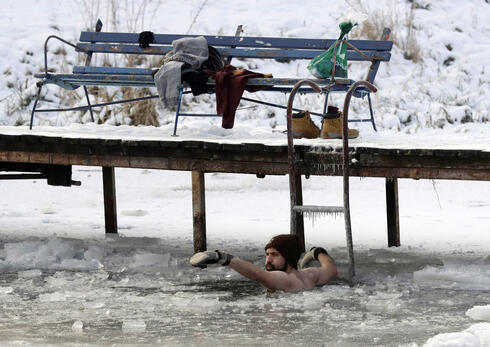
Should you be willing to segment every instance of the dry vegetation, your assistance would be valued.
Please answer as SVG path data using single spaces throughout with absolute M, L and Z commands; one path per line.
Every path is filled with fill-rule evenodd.
M 372 10 L 365 5 L 361 0 L 352 0 L 347 2 L 353 7 L 363 12 L 368 14 L 368 19 L 365 21 L 351 38 L 361 38 L 373 40 L 380 40 L 384 28 L 391 28 L 391 33 L 390 38 L 394 43 L 398 47 L 402 50 L 405 58 L 414 62 L 419 62 L 422 58 L 420 46 L 414 34 L 415 24 L 415 9 L 419 8 L 428 9 L 428 5 L 424 7 L 413 0 L 407 0 L 403 6 L 399 6 L 394 3 L 389 7 L 379 10 Z

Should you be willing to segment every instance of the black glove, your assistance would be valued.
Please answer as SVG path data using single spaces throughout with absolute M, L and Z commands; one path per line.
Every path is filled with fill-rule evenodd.
M 229 265 L 230 262 L 233 257 L 233 255 L 223 252 L 217 251 L 207 251 L 195 253 L 190 259 L 190 265 L 197 267 L 203 267 L 206 265 L 215 264 L 225 266 Z
M 304 268 L 308 266 L 310 262 L 314 260 L 318 260 L 318 256 L 322 253 L 328 255 L 327 251 L 324 248 L 320 247 L 312 247 L 309 252 L 306 253 L 301 261 L 300 266 L 302 268 Z
M 149 31 L 144 31 L 139 34 L 139 36 L 138 40 L 140 48 L 148 48 L 150 43 L 154 43 L 155 41 L 154 35 L 153 32 Z

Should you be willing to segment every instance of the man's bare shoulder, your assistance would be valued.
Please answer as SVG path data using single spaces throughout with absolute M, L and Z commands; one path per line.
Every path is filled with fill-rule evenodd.
M 301 284 L 301 289 L 310 289 L 315 288 L 315 274 L 310 271 L 300 270 L 299 271 L 295 271 L 289 274 L 290 276 L 294 276 Z
M 299 271 L 287 272 L 276 270 L 278 271 L 271 271 L 267 274 L 273 279 L 275 290 L 295 291 L 305 289 L 309 289 L 314 288 L 314 282 L 313 282 L 310 274 Z

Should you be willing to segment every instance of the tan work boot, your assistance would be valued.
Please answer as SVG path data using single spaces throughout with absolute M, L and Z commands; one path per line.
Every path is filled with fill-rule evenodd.
M 327 114 L 323 117 L 323 123 L 320 137 L 324 139 L 342 139 L 342 113 L 337 107 L 329 106 Z M 359 137 L 359 131 L 355 129 L 348 129 L 348 138 L 351 139 Z
M 315 125 L 311 119 L 309 111 L 302 111 L 298 113 L 292 115 L 292 133 L 294 138 L 307 138 L 309 139 L 314 138 L 318 138 L 320 134 L 320 129 Z

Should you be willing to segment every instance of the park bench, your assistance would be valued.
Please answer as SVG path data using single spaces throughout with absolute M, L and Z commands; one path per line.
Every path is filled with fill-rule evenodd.
M 44 60 L 44 72 L 34 75 L 42 80 L 38 82 L 38 93 L 31 115 L 30 128 L 32 128 L 35 112 L 52 112 L 80 110 L 89 110 L 93 120 L 92 108 L 127 102 L 132 102 L 159 97 L 155 94 L 144 97 L 94 104 L 90 103 L 87 86 L 101 86 L 155 87 L 153 76 L 155 69 L 143 68 L 97 66 L 90 66 L 92 56 L 96 53 L 119 54 L 164 55 L 172 49 L 172 42 L 180 38 L 201 36 L 196 35 L 154 34 L 154 42 L 147 48 L 141 48 L 138 43 L 139 33 L 100 32 L 102 25 L 99 19 L 95 31 L 82 31 L 78 44 L 73 44 L 57 36 L 49 36 L 45 43 Z M 233 58 L 244 59 L 274 59 L 282 62 L 298 59 L 309 60 L 322 53 L 336 41 L 335 39 L 316 39 L 265 37 L 250 37 L 240 36 L 238 29 L 236 36 L 204 35 L 208 44 L 216 48 L 222 56 L 229 61 Z M 347 51 L 348 61 L 371 61 L 365 80 L 373 84 L 381 61 L 390 61 L 393 41 L 388 41 L 390 30 L 385 28 L 381 40 L 350 40 Z M 45 109 L 37 109 L 41 87 L 47 84 L 55 84 L 70 91 L 83 86 L 88 105 L 69 108 Z M 72 73 L 52 73 L 48 67 L 47 60 L 48 41 L 53 38 L 57 39 L 73 47 L 76 51 L 86 54 L 85 65 L 74 66 Z M 346 92 L 355 81 L 347 78 L 330 78 L 326 79 L 311 79 L 320 87 L 325 96 L 323 112 L 310 112 L 314 115 L 323 116 L 327 108 L 329 93 L 334 92 Z M 288 93 L 300 79 L 294 78 L 274 78 L 250 78 L 246 85 L 264 87 L 264 91 Z M 179 100 L 176 112 L 173 135 L 176 135 L 179 117 L 206 116 L 220 116 L 215 114 L 195 114 L 182 112 L 181 105 L 184 94 L 191 93 L 185 84 L 179 89 Z M 367 96 L 370 116 L 362 119 L 348 119 L 353 122 L 370 122 L 376 131 L 369 89 L 360 86 L 353 94 L 354 97 L 363 98 Z M 287 106 L 249 98 L 242 96 L 243 100 L 285 109 Z M 314 93 L 310 87 L 301 88 L 300 93 Z M 213 86 L 213 80 L 207 83 Z

